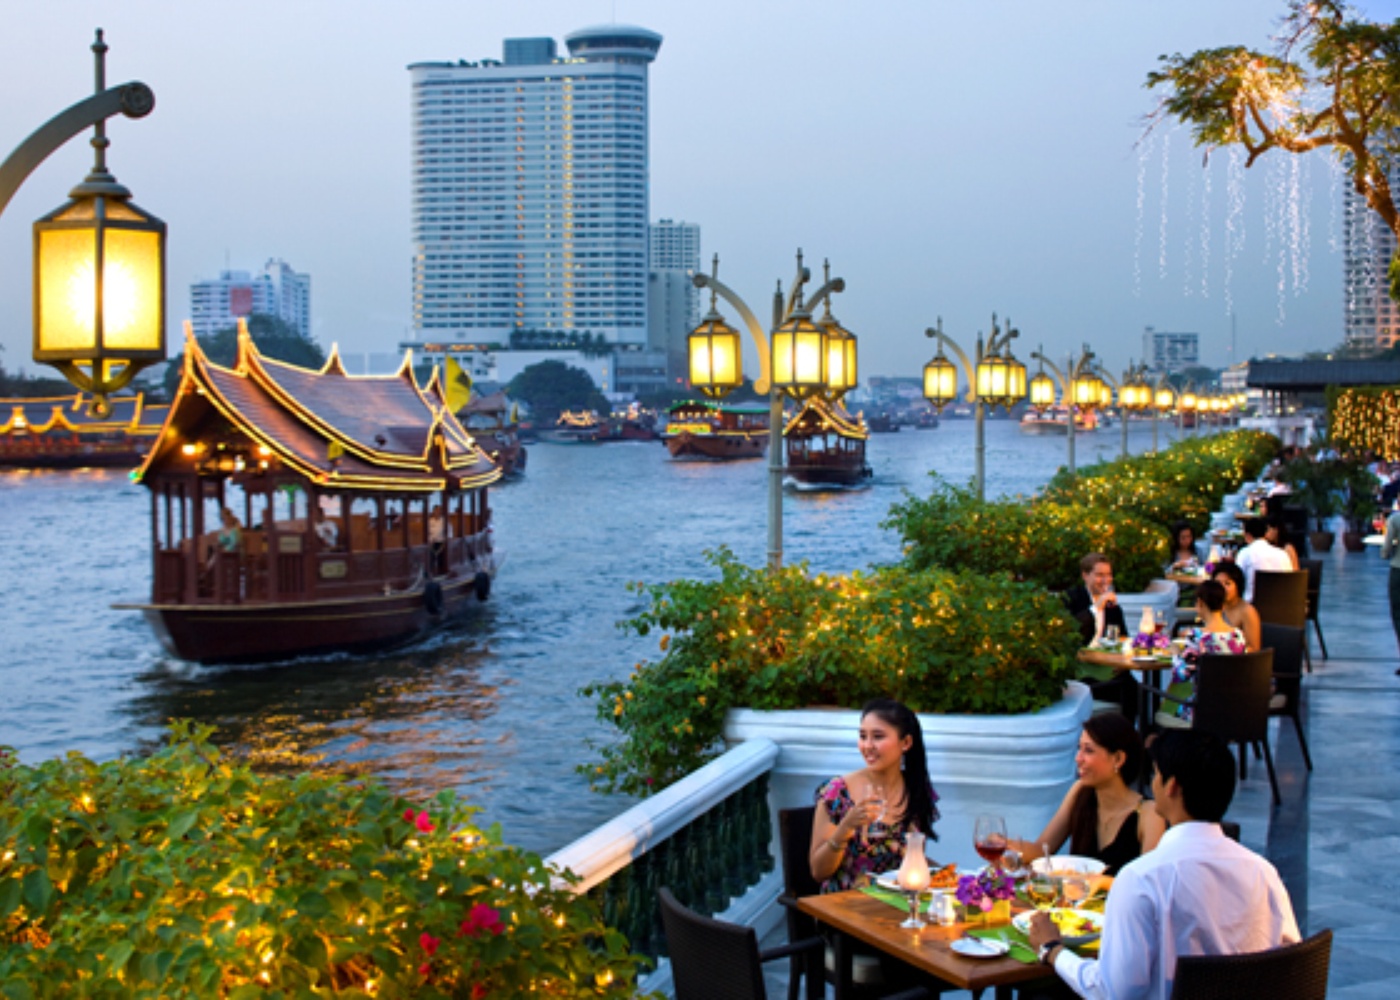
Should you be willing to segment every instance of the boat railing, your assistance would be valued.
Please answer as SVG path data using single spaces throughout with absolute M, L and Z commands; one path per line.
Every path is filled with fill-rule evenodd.
M 769 776 L 779 756 L 779 746 L 770 739 L 753 739 L 744 743 L 548 857 L 547 864 L 573 873 L 580 880 L 571 888 L 600 902 L 605 922 L 626 935 L 633 951 L 658 961 L 656 969 L 640 984 L 642 989 L 668 991 L 671 980 L 657 902 L 657 889 L 668 887 L 682 903 L 696 911 L 755 928 L 762 937 L 782 918 L 776 903 L 783 882 L 774 860 L 778 855 L 775 817 L 770 808 Z

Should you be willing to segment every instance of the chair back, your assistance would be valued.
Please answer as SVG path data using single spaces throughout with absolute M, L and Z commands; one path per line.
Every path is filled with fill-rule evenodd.
M 1203 654 L 1197 662 L 1196 691 L 1192 728 L 1210 733 L 1227 742 L 1254 743 L 1267 739 L 1273 656 L 1271 648 L 1259 652 L 1235 655 L 1227 654 Z
M 1216 956 L 1183 956 L 1178 959 L 1171 998 L 1175 1000 L 1321 1000 L 1326 997 L 1332 935 L 1332 930 L 1324 930 L 1313 936 L 1295 944 L 1256 953 Z
M 1279 624 L 1302 628 L 1307 620 L 1307 603 L 1308 573 L 1304 570 L 1281 572 L 1260 570 L 1254 574 L 1253 604 L 1262 622 Z
M 1300 560 L 1300 566 L 1308 575 L 1307 602 L 1307 620 L 1312 621 L 1317 620 L 1324 561 L 1317 559 Z
M 1305 636 L 1304 629 L 1275 624 L 1264 624 L 1261 628 L 1262 646 L 1273 651 L 1273 674 L 1275 691 L 1289 699 L 1290 704 L 1300 693 Z
M 680 904 L 666 887 L 658 889 L 658 899 L 673 976 L 676 1000 L 767 1000 L 755 930 L 699 915 Z
M 779 831 L 785 894 L 793 898 L 815 895 L 820 892 L 820 885 L 811 873 L 810 852 L 815 806 L 806 806 L 779 810 Z

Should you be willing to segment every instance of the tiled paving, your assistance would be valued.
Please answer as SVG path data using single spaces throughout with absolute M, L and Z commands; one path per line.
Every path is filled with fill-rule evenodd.
M 1400 920 L 1400 797 L 1400 657 L 1390 620 L 1387 590 L 1389 569 L 1372 549 L 1356 554 L 1343 552 L 1339 541 L 1333 552 L 1326 554 L 1320 613 L 1330 658 L 1323 661 L 1312 626 L 1308 626 L 1315 671 L 1304 680 L 1305 726 L 1315 770 L 1311 775 L 1306 771 L 1290 719 L 1273 724 L 1271 739 L 1283 803 L 1274 808 L 1263 762 L 1251 760 L 1248 779 L 1240 785 L 1229 817 L 1242 825 L 1242 841 L 1274 862 L 1288 886 L 1304 935 L 1329 927 L 1335 933 L 1328 996 L 1342 1000 L 1400 998 L 1400 952 L 1395 933 Z M 766 968 L 770 998 L 786 997 L 786 962 Z M 782 941 L 782 930 L 764 946 Z

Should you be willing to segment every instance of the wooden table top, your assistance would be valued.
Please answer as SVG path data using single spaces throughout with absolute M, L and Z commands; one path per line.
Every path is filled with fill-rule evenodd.
M 1168 581 L 1175 582 L 1181 585 L 1194 586 L 1204 582 L 1210 578 L 1203 574 L 1189 574 L 1174 571 L 1166 573 L 1165 577 Z
M 1121 671 L 1163 671 L 1172 669 L 1173 663 L 1171 659 L 1157 659 L 1138 661 L 1128 654 L 1107 652 L 1102 650 L 1082 649 L 1076 654 L 1079 662 L 1100 666 L 1105 666 Z
M 931 923 L 922 929 L 914 930 L 899 927 L 908 914 L 859 890 L 799 898 L 797 902 L 800 909 L 822 923 L 948 983 L 957 988 L 977 992 L 989 987 L 1000 987 L 1053 977 L 1053 971 L 1040 964 L 1027 964 L 1009 957 L 978 959 L 964 957 L 951 950 L 950 943 L 964 935 L 972 926 L 967 924 L 944 926 Z

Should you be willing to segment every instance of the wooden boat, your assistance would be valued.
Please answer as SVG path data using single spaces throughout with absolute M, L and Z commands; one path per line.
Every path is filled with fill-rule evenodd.
M 518 422 L 511 414 L 509 402 L 503 391 L 483 396 L 474 396 L 458 413 L 458 418 L 476 442 L 498 467 L 506 479 L 516 478 L 523 474 L 526 468 L 528 453 L 521 441 Z
M 548 443 L 567 444 L 600 443 L 605 433 L 604 424 L 593 411 L 563 411 L 553 427 L 539 431 L 540 440 Z
M 1028 409 L 1021 419 L 1020 428 L 1024 433 L 1068 435 L 1068 409 L 1063 406 L 1055 406 L 1042 410 Z M 1095 431 L 1098 427 L 1096 414 L 1092 411 L 1075 410 L 1075 429 L 1077 434 Z
M 900 425 L 898 417 L 888 412 L 874 414 L 865 420 L 870 433 L 891 433 L 900 431 Z
M 0 467 L 41 468 L 136 467 L 157 437 L 169 411 L 169 405 L 147 405 L 143 394 L 111 397 L 111 414 L 99 419 L 89 413 L 90 398 L 80 393 L 64 397 L 0 399 Z
M 154 563 L 151 602 L 117 606 L 141 610 L 172 655 L 201 662 L 260 662 L 331 651 L 358 651 L 403 644 L 441 625 L 487 597 L 500 560 L 493 548 L 487 492 L 502 474 L 452 414 L 435 375 L 424 389 L 414 380 L 409 357 L 395 376 L 349 376 L 335 351 L 319 372 L 262 358 L 244 332 L 234 368 L 210 363 L 191 336 L 180 387 L 157 443 L 133 478 L 150 488 Z M 219 530 L 224 515 L 242 523 Z
M 808 400 L 783 429 L 786 448 L 786 477 L 799 486 L 831 486 L 846 487 L 858 485 L 871 476 L 871 470 L 866 461 L 866 444 L 869 434 L 863 423 L 850 415 L 840 404 L 815 397 Z
M 760 404 L 742 405 L 725 405 L 707 401 L 688 400 L 674 405 L 668 411 L 668 426 L 661 436 L 671 456 L 680 461 L 726 461 L 761 457 L 766 451 L 769 439 L 769 406 Z

